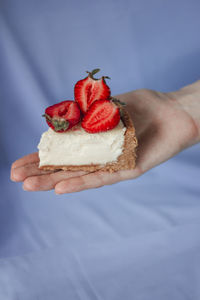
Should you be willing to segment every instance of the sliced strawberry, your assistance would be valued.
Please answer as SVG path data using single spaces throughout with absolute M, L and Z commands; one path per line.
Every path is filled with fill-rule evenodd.
M 83 119 L 81 124 L 82 126 L 87 132 L 92 133 L 96 133 L 106 131 L 112 129 L 117 126 L 120 120 L 120 114 L 119 107 L 118 107 L 112 102 L 108 100 L 100 100 L 93 102 L 93 103 L 88 110 Z
M 58 132 L 64 132 L 71 128 L 75 125 L 80 121 L 80 110 L 78 104 L 75 102 L 70 100 L 66 100 L 48 107 L 46 108 L 44 116 L 46 119 L 47 124 L 55 131 Z
M 95 69 L 91 72 L 87 71 L 88 75 L 87 77 L 79 81 L 75 84 L 74 91 L 75 101 L 77 101 L 83 113 L 87 113 L 86 112 L 91 104 L 96 100 L 107 99 L 110 97 L 110 89 L 106 83 L 104 78 L 110 78 L 106 76 L 101 77 L 100 79 L 96 79 L 93 77 L 96 73 L 100 71 L 100 69 Z

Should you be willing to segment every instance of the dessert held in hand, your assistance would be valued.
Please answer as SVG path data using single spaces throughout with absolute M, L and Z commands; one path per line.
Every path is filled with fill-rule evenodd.
M 99 79 L 93 77 L 100 69 L 96 69 L 88 73 L 87 77 L 78 81 L 75 85 L 74 92 L 75 101 L 70 100 L 66 100 L 46 108 L 44 116 L 49 127 L 49 130 L 43 133 L 38 147 L 40 161 L 39 168 L 46 170 L 56 170 L 60 169 L 74 171 L 80 170 L 92 172 L 99 170 L 113 172 L 125 169 L 133 169 L 135 165 L 137 141 L 135 134 L 135 130 L 131 119 L 123 104 L 118 100 L 112 97 L 110 89 L 105 80 L 108 76 L 104 76 Z

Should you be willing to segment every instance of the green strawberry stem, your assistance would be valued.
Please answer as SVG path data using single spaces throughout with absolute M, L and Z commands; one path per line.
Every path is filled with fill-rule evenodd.
M 57 131 L 64 130 L 64 131 L 68 129 L 69 125 L 69 122 L 66 120 L 61 119 L 57 118 L 52 118 L 48 115 L 47 114 L 43 114 L 42 117 L 45 117 L 47 121 L 51 123 L 54 127 L 54 130 Z
M 64 131 L 68 129 L 69 125 L 69 122 L 68 121 L 56 119 L 55 121 L 53 118 L 52 123 L 54 127 L 54 130 L 57 131 L 64 130 Z
M 99 80 L 93 77 L 93 76 L 101 70 L 98 68 L 95 69 L 90 72 L 88 71 L 85 72 L 89 74 L 88 76 L 94 80 Z M 102 76 L 103 79 L 107 78 L 105 79 L 112 79 L 110 77 L 106 76 Z

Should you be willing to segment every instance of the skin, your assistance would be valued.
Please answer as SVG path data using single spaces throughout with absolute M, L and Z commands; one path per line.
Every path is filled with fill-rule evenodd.
M 138 140 L 137 164 L 135 170 L 127 170 L 114 173 L 108 173 L 99 171 L 91 173 L 82 172 L 56 171 L 58 172 L 43 171 L 38 169 L 39 158 L 37 153 L 30 154 L 19 159 L 12 164 L 11 171 L 11 180 L 18 182 L 23 182 L 23 188 L 27 191 L 44 191 L 54 189 L 56 194 L 70 193 L 103 186 L 113 184 L 123 180 L 133 179 L 141 175 L 156 166 L 169 159 L 184 149 L 200 142 L 200 80 L 193 84 L 185 87 L 178 91 L 169 93 L 162 93 L 150 90 L 144 89 L 133 91 L 116 96 L 119 99 L 127 104 L 126 108 L 129 112 L 133 120 L 136 129 L 136 133 Z

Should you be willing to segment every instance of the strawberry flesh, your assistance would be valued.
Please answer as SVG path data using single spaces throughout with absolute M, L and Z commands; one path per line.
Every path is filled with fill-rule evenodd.
M 110 89 L 106 83 L 104 78 L 110 78 L 106 76 L 104 76 L 99 79 L 95 79 L 93 76 L 101 69 L 95 69 L 91 72 L 87 72 L 88 76 L 87 77 L 83 79 L 78 81 L 75 85 L 74 90 L 75 101 L 79 104 L 80 108 L 84 114 L 85 114 L 92 103 L 97 100 L 108 99 L 110 96 Z
M 81 124 L 84 129 L 89 133 L 96 133 L 105 131 L 110 130 L 117 126 L 120 120 L 120 114 L 119 107 L 118 107 L 112 102 L 108 100 L 100 100 L 93 102 L 84 117 Z
M 55 131 L 58 132 L 64 132 L 68 130 L 78 123 L 79 123 L 80 119 L 80 110 L 78 104 L 75 102 L 70 100 L 66 100 L 48 107 L 46 108 L 44 116 L 45 116 L 47 124 Z

